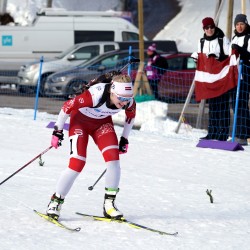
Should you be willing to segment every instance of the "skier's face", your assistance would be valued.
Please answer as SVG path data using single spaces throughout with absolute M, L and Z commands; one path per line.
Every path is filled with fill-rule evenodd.
M 111 98 L 111 103 L 115 105 L 117 108 L 121 108 L 127 104 L 132 98 L 131 96 L 121 96 L 113 92 L 112 94 L 111 92 L 110 100 Z

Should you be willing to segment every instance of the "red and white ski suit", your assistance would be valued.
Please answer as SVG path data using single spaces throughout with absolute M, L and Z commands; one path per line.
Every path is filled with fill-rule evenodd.
M 65 102 L 59 114 L 56 124 L 58 130 L 62 130 L 67 119 L 70 115 L 69 137 L 70 143 L 70 155 L 69 168 L 79 173 L 81 172 L 85 165 L 86 161 L 88 140 L 90 135 L 91 136 L 101 152 L 106 163 L 112 161 L 119 161 L 119 149 L 117 136 L 114 129 L 114 125 L 111 117 L 122 110 L 122 109 L 108 107 L 106 102 L 99 107 L 94 108 L 100 101 L 104 93 L 105 83 L 98 83 L 80 95 L 72 99 Z M 133 98 L 125 108 L 126 119 L 125 120 L 122 136 L 127 138 L 133 126 L 136 112 L 136 104 Z

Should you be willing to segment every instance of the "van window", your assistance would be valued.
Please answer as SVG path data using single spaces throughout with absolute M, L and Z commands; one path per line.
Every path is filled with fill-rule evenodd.
M 75 31 L 74 34 L 74 40 L 75 44 L 78 43 L 84 42 L 99 41 L 114 41 L 114 31 Z
M 129 32 L 123 31 L 122 34 L 122 40 L 125 41 L 131 41 L 135 40 L 137 41 L 139 40 L 139 36 L 138 34 L 133 32 Z
M 79 60 L 88 59 L 92 58 L 100 54 L 99 47 L 99 45 L 92 45 L 90 46 L 82 47 L 75 51 L 73 54 L 75 56 L 75 60 Z

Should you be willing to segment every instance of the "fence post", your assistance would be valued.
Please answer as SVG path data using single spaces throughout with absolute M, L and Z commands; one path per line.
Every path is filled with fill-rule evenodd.
M 130 62 L 130 60 L 132 56 L 131 57 L 132 53 L 132 46 L 129 46 L 129 57 L 128 58 Z M 128 72 L 127 72 L 130 77 L 131 75 L 131 64 L 129 64 L 128 67 Z
M 41 56 L 40 61 L 40 65 L 39 74 L 37 86 L 36 95 L 35 101 L 34 114 L 34 120 L 36 120 L 36 115 L 38 106 L 38 102 L 40 87 L 41 76 L 42 68 L 43 60 L 43 56 Z
M 240 88 L 241 80 L 242 64 L 242 59 L 240 62 L 238 76 L 238 82 L 237 86 L 236 99 L 235 106 L 234 115 L 234 119 L 232 133 L 232 142 L 234 142 L 235 136 L 235 132 L 237 124 L 237 118 L 238 108 L 239 96 Z

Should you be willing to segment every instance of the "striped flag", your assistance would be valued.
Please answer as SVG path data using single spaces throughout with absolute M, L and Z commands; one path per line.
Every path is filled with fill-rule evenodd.
M 225 60 L 221 62 L 212 57 L 207 58 L 206 54 L 202 53 L 198 54 L 197 68 L 195 74 L 195 91 L 196 101 L 200 101 L 203 99 L 207 99 L 217 97 L 221 95 L 231 89 L 237 86 L 238 76 L 237 58 L 235 54 L 233 54 Z

